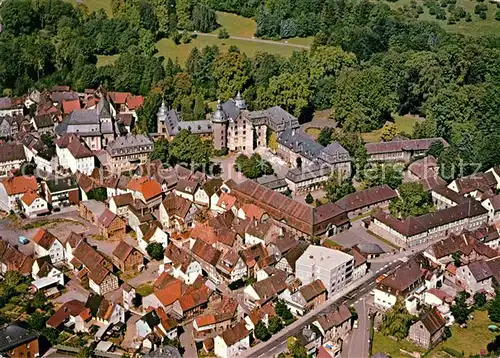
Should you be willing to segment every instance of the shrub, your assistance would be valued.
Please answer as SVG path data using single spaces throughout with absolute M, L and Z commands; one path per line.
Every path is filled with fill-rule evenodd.
M 228 31 L 223 27 L 219 30 L 218 34 L 218 38 L 221 39 L 226 39 L 230 37 Z
M 160 243 L 152 242 L 154 243 L 150 243 L 146 248 L 147 253 L 155 260 L 162 260 L 164 256 L 164 250 L 162 244 Z

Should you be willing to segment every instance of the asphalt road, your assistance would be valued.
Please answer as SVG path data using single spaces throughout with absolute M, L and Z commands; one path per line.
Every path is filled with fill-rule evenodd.
M 252 357 L 257 358 L 277 356 L 280 353 L 286 351 L 287 338 L 296 334 L 306 326 L 315 321 L 318 315 L 326 313 L 341 304 L 351 305 L 360 302 L 361 298 L 369 293 L 375 286 L 375 279 L 380 275 L 389 272 L 403 263 L 399 259 L 378 269 L 377 272 L 371 272 L 359 280 L 349 285 L 342 291 L 334 295 L 324 303 L 275 335 L 268 341 L 259 344 L 243 353 L 241 357 Z M 360 354 L 369 348 L 361 346 L 356 348 L 353 354 Z M 365 357 L 368 355 L 361 355 L 359 357 Z M 358 357 L 357 355 L 351 357 Z

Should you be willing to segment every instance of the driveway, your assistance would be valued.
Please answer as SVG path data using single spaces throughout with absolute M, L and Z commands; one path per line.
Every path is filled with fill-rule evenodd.
M 79 283 L 72 279 L 66 284 L 66 292 L 61 295 L 54 300 L 58 303 L 62 304 L 72 300 L 77 300 L 85 303 L 89 295 L 89 291 L 85 290 Z
M 198 357 L 197 351 L 193 335 L 193 329 L 192 322 L 189 322 L 183 326 L 184 331 L 180 336 L 179 338 L 181 345 L 184 349 L 183 357 L 193 358 Z
M 235 181 L 236 183 L 240 183 L 244 181 L 245 177 L 234 169 L 234 164 L 236 159 L 238 155 L 236 154 L 230 154 L 227 156 L 213 159 L 214 163 L 219 164 L 221 169 L 221 178 L 225 181 L 231 179 Z M 211 174 L 210 172 L 206 174 Z
M 133 287 L 137 287 L 141 285 L 142 284 L 156 280 L 158 276 L 159 264 L 161 263 L 158 261 L 152 261 L 150 262 L 149 262 L 145 270 L 141 271 L 138 275 L 132 278 L 127 280 L 127 283 Z
M 352 221 L 352 226 L 349 230 L 342 232 L 331 238 L 334 241 L 340 245 L 349 248 L 357 244 L 366 243 L 373 243 L 378 245 L 386 252 L 394 251 L 395 249 L 386 243 L 381 241 L 374 236 L 367 232 L 366 228 L 362 227 L 362 220 L 358 220 L 353 222 Z

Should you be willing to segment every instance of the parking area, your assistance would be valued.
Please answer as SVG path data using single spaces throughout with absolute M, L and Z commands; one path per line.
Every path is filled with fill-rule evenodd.
M 340 245 L 349 248 L 357 244 L 366 243 L 373 243 L 378 245 L 386 252 L 394 251 L 395 249 L 389 245 L 382 241 L 378 239 L 367 231 L 362 225 L 362 220 L 357 220 L 359 221 L 352 222 L 352 226 L 350 229 L 330 238 Z

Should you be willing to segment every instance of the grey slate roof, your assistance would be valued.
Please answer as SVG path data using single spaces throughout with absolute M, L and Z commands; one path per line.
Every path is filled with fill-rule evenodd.
M 38 338 L 38 334 L 36 332 L 28 330 L 19 326 L 15 324 L 0 326 L 0 353 L 4 353 L 9 351 L 16 347 L 29 342 Z
M 5 144 L 0 145 L 0 163 L 2 163 L 19 160 L 26 160 L 25 155 L 24 148 L 22 144 L 7 143 Z
M 222 108 L 228 118 L 232 119 L 236 119 L 239 115 L 240 114 L 240 110 L 236 105 L 234 100 L 233 99 L 229 99 L 229 100 L 222 104 Z
M 270 175 L 266 175 L 262 177 L 256 179 L 257 182 L 262 185 L 265 186 L 270 189 L 275 190 L 280 188 L 287 187 L 287 184 L 284 178 L 280 178 L 274 174 Z
M 147 136 L 140 134 L 135 135 L 130 135 L 122 136 L 117 138 L 113 141 L 108 144 L 107 149 L 109 153 L 113 155 L 113 151 L 127 150 L 131 150 L 136 153 L 143 152 L 150 152 L 152 149 L 153 143 Z M 124 153 L 117 152 L 118 156 L 119 155 Z
M 160 109 L 158 116 L 160 121 L 164 121 L 168 131 L 169 135 L 174 136 L 178 134 L 182 129 L 186 129 L 195 134 L 209 134 L 213 132 L 211 120 L 187 121 L 183 121 L 178 112 L 174 110 L 170 110 L 162 113 Z
M 288 148 L 294 152 L 299 153 L 303 156 L 311 160 L 316 157 L 320 154 L 324 147 L 320 144 L 306 136 L 299 133 L 295 129 L 288 128 L 279 134 L 277 141 L 282 145 Z

